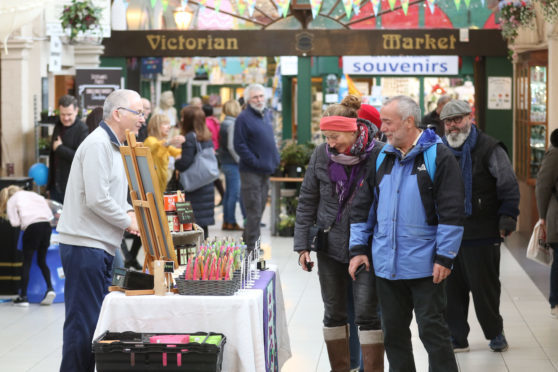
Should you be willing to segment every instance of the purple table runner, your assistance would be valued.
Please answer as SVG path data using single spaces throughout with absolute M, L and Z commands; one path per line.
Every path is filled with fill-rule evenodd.
M 260 272 L 260 278 L 255 283 L 253 289 L 259 289 L 263 291 L 263 323 L 264 345 L 266 364 L 266 371 L 271 372 L 278 372 L 277 349 L 276 318 L 275 285 L 275 272 L 270 270 Z

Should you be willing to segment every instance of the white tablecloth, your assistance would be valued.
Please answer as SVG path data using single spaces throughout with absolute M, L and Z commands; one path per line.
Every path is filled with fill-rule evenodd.
M 156 296 L 126 296 L 120 292 L 113 292 L 105 297 L 95 332 L 94 339 L 106 331 L 117 332 L 128 331 L 150 333 L 191 333 L 200 331 L 223 333 L 227 338 L 224 352 L 222 370 L 226 372 L 230 371 L 265 372 L 265 360 L 263 326 L 263 292 L 259 290 L 244 290 L 233 296 L 184 296 L 180 295 Z M 291 355 L 283 298 L 278 272 L 276 272 L 276 301 L 277 355 L 280 368 Z

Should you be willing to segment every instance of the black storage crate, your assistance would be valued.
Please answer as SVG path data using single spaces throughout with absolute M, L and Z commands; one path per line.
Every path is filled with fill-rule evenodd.
M 227 338 L 222 334 L 201 332 L 188 334 L 192 336 L 202 336 L 206 338 L 214 335 L 223 337 L 219 345 L 203 343 L 170 344 L 156 343 L 149 343 L 149 337 L 157 335 L 165 335 L 165 333 L 145 333 L 125 332 L 119 333 L 107 331 L 93 342 L 93 350 L 95 354 L 96 368 L 97 372 L 130 371 L 172 371 L 207 372 L 221 372 L 224 346 Z
M 154 279 L 153 275 L 148 274 L 136 271 L 130 269 L 120 268 L 115 268 L 113 274 L 112 284 L 128 290 L 154 289 Z

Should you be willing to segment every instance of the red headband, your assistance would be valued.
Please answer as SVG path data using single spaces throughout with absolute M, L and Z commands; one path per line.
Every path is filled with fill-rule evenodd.
M 357 130 L 356 118 L 351 118 L 340 116 L 330 116 L 326 117 L 322 117 L 320 121 L 320 129 L 323 131 L 327 130 L 345 132 L 353 132 Z

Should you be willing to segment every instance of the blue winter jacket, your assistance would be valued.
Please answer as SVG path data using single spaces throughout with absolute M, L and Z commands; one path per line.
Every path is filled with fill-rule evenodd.
M 279 164 L 279 156 L 271 122 L 270 113 L 267 109 L 263 114 L 249 106 L 240 113 L 235 122 L 234 135 L 234 147 L 239 157 L 239 170 L 242 172 L 249 172 L 268 175 L 273 174 Z
M 388 144 L 384 148 L 386 155 L 379 168 L 370 174 L 367 179 L 368 193 L 363 186 L 351 212 L 350 249 L 352 255 L 365 253 L 372 240 L 372 258 L 376 276 L 392 280 L 422 278 L 432 276 L 434 262 L 450 268 L 458 252 L 463 232 L 464 206 L 464 188 L 458 164 L 455 158 L 431 129 L 422 133 L 416 146 L 403 158 L 399 150 Z M 423 152 L 431 146 L 436 146 L 435 173 L 432 180 L 424 163 Z

